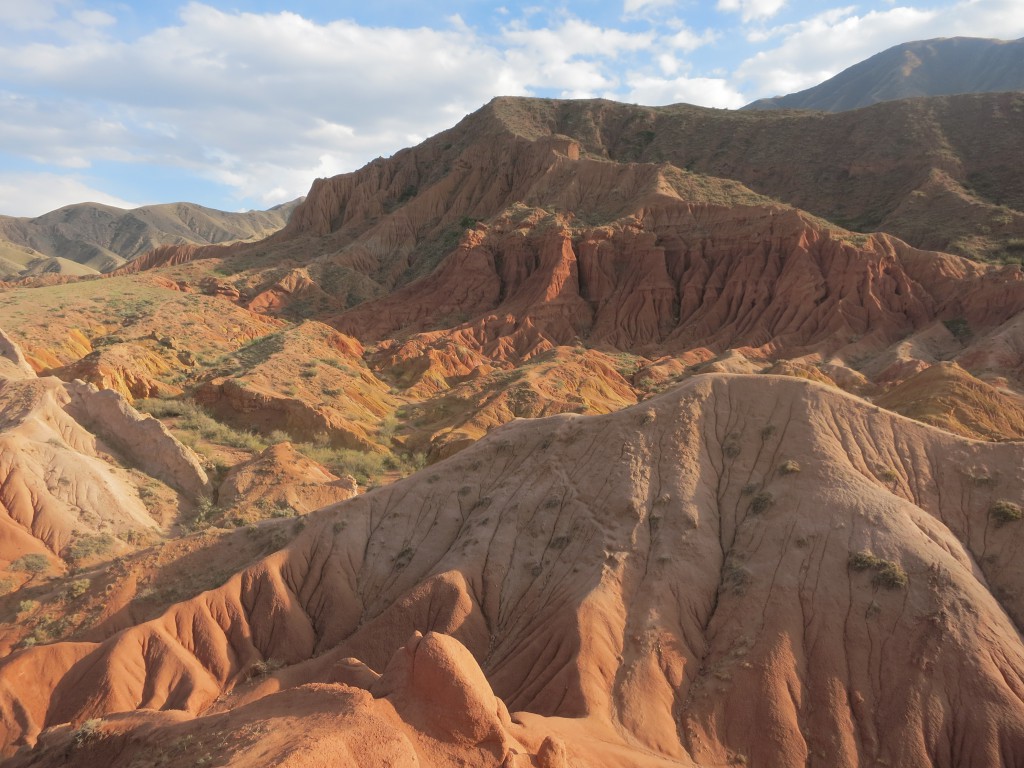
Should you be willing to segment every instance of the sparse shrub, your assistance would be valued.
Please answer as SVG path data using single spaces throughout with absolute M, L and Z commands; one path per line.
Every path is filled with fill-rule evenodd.
M 103 721 L 99 718 L 92 718 L 84 721 L 74 732 L 72 736 L 73 745 L 79 747 L 97 738 L 100 734 L 100 728 Z
M 187 529 L 196 530 L 200 530 L 209 527 L 211 521 L 223 514 L 223 509 L 217 505 L 209 497 L 201 497 L 197 502 L 195 511 L 191 519 L 183 527 Z
M 735 594 L 742 595 L 746 590 L 752 579 L 751 573 L 736 560 L 731 558 L 726 561 L 722 571 L 722 584 L 729 589 Z
M 900 564 L 889 561 L 882 561 L 872 579 L 873 584 L 890 589 L 901 589 L 906 587 L 909 581 L 906 573 Z
M 69 583 L 66 592 L 67 597 L 70 599 L 76 599 L 86 593 L 91 585 L 89 578 L 81 578 L 73 581 Z
M 400 570 L 405 568 L 411 561 L 415 553 L 411 547 L 404 547 L 397 555 L 394 559 L 395 561 L 395 568 Z
M 972 336 L 972 332 L 965 318 L 959 317 L 943 321 L 943 323 L 949 331 L 958 341 L 963 342 L 967 340 Z
M 898 481 L 900 476 L 896 470 L 891 467 L 887 467 L 880 472 L 879 476 L 884 482 L 894 483 Z
M 398 419 L 394 416 L 388 416 L 382 422 L 379 433 L 382 440 L 388 443 L 394 437 L 398 429 L 399 425 Z
M 299 443 L 293 445 L 300 453 L 323 465 L 333 473 L 337 475 L 351 474 L 359 482 L 365 484 L 381 476 L 385 468 L 385 455 L 332 447 L 324 439 L 323 444 L 311 443 Z
M 990 516 L 994 518 L 999 526 L 1014 522 L 1021 520 L 1024 515 L 1020 506 L 1007 500 L 998 500 L 991 505 L 989 512 Z
M 278 518 L 295 517 L 298 513 L 292 506 L 282 499 L 277 501 L 273 506 L 270 513 L 270 517 Z
M 879 565 L 882 561 L 867 550 L 862 550 L 851 555 L 848 562 L 850 568 L 857 571 L 861 571 L 873 568 Z
M 751 501 L 750 507 L 750 511 L 755 514 L 759 514 L 765 511 L 773 504 L 774 500 L 773 495 L 767 491 L 763 491 L 756 494 Z
M 905 588 L 909 582 L 908 575 L 899 563 L 881 558 L 876 556 L 868 550 L 862 550 L 851 555 L 848 562 L 849 568 L 856 571 L 875 570 L 871 582 L 877 587 L 882 587 L 893 590 Z
M 30 614 L 35 612 L 39 608 L 40 604 L 37 600 L 27 599 L 19 602 L 18 607 L 18 614 Z
M 760 432 L 760 436 L 762 441 L 766 441 L 772 436 L 776 433 L 777 429 L 775 425 L 769 424 L 762 428 Z
M 259 436 L 250 432 L 233 428 L 216 420 L 198 404 L 189 400 L 153 399 L 141 399 L 135 402 L 137 408 L 158 418 L 178 418 L 177 429 L 183 431 L 192 437 L 191 441 L 179 436 L 187 445 L 197 437 L 218 444 L 253 451 L 259 451 L 266 447 L 265 441 Z
M 797 461 L 790 459 L 781 464 L 779 468 L 780 474 L 787 475 L 797 473 L 801 471 L 800 465 Z
M 64 549 L 63 556 L 68 562 L 77 563 L 88 558 L 104 554 L 110 550 L 114 544 L 114 538 L 109 534 L 103 533 L 78 537 Z
M 265 679 L 270 674 L 284 666 L 284 661 L 272 658 L 261 660 L 254 663 L 250 669 L 249 678 Z
M 560 535 L 552 538 L 550 545 L 553 549 L 561 550 L 567 547 L 571 540 L 568 535 Z
M 270 432 L 267 439 L 270 444 L 277 444 L 291 441 L 291 436 L 285 431 L 277 429 Z
M 48 560 L 44 555 L 38 554 L 28 554 L 20 557 L 10 563 L 9 569 L 13 571 L 21 571 L 36 574 L 46 572 L 49 568 L 49 564 Z

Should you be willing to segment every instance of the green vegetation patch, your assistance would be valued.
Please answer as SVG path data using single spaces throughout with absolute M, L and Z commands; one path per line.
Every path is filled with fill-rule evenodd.
M 875 572 L 872 578 L 872 582 L 875 586 L 893 590 L 905 588 L 909 582 L 908 575 L 899 563 L 881 558 L 865 549 L 850 555 L 848 565 L 850 569 L 858 572 L 871 570 Z
M 1000 526 L 1021 520 L 1024 515 L 1020 506 L 1007 500 L 998 500 L 992 504 L 989 510 L 990 515 L 997 523 Z

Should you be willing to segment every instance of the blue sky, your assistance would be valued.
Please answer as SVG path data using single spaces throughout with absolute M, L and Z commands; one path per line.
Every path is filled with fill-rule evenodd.
M 158 3 L 139 0 L 0 0 L 0 214 L 28 216 L 87 200 L 123 206 L 184 200 L 227 210 L 262 209 L 304 194 L 314 178 L 348 171 L 441 131 L 497 95 L 603 97 L 652 105 L 679 102 L 734 109 L 754 99 L 804 89 L 877 52 L 903 41 L 959 35 L 1013 39 L 1024 36 L 1024 3 L 1019 0 L 881 0 L 847 4 L 796 0 L 570 0 L 524 5 L 481 0 L 348 2 L 248 0 Z

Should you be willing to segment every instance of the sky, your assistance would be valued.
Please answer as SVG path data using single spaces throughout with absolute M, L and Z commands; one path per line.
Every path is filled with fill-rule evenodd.
M 35 216 L 71 203 L 90 201 L 130 208 L 145 204 L 186 201 L 224 210 L 264 209 L 305 194 L 314 178 L 351 171 L 447 128 L 497 95 L 602 98 L 649 105 L 683 102 L 732 110 L 759 98 L 794 92 L 817 84 L 861 60 L 901 42 L 957 35 L 1014 39 L 1024 36 L 1024 3 L 1020 0 L 883 0 L 844 4 L 818 0 L 557 0 L 535 5 L 486 0 L 365 0 L 361 2 L 222 0 L 0 0 L 0 215 Z

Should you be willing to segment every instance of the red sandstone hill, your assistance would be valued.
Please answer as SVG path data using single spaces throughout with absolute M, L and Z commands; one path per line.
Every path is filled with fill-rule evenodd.
M 13 445 L 0 518 L 0 556 L 11 561 L 0 594 L 0 740 L 11 765 L 432 765 L 559 766 L 1012 764 L 1024 758 L 1024 647 L 1020 643 L 1021 391 L 1024 386 L 1024 275 L 1018 265 L 988 264 L 921 247 L 989 229 L 978 249 L 1010 246 L 1019 224 L 1019 178 L 983 152 L 974 128 L 993 117 L 988 147 L 1013 146 L 1021 112 L 1013 96 L 993 96 L 880 106 L 856 116 L 733 115 L 687 107 L 651 109 L 608 103 L 499 99 L 439 136 L 353 173 L 317 182 L 286 228 L 260 243 L 157 249 L 103 281 L 44 280 L 0 291 L 0 395 L 0 440 Z M 838 218 L 875 214 L 921 236 L 853 232 L 793 205 Z M 104 534 L 113 548 L 103 553 L 68 546 Z M 26 570 L 25 554 L 41 555 L 45 571 Z
M 214 765 L 310 765 L 333 758 L 344 764 L 517 765 L 863 765 L 940 766 L 1015 764 L 1024 752 L 1024 649 L 1017 626 L 1021 620 L 1020 447 L 968 441 L 893 415 L 829 387 L 782 377 L 706 375 L 646 403 L 603 417 L 562 416 L 506 426 L 457 456 L 401 482 L 318 512 L 287 548 L 232 577 L 226 584 L 101 643 L 60 644 L 23 650 L 0 663 L 0 707 L 4 744 L 41 743 L 11 760 L 11 766 L 138 764 L 147 759 L 179 764 L 185 742 Z

